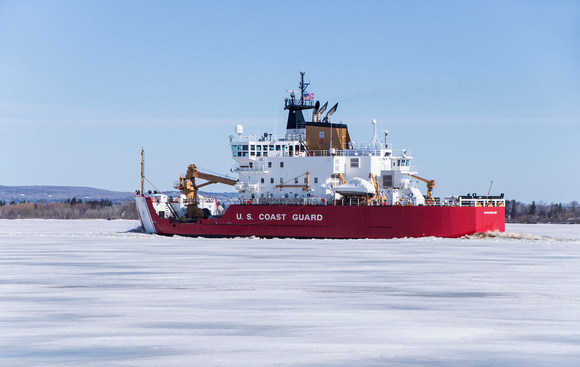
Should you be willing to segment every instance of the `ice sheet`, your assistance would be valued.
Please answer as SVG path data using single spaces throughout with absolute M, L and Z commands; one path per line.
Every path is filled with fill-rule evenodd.
M 499 366 L 578 366 L 580 359 L 580 241 L 563 238 L 580 238 L 580 226 L 554 226 L 507 225 L 508 230 L 527 236 L 444 239 L 349 240 L 211 239 L 154 236 L 131 231 L 139 225 L 137 221 L 0 221 L 0 366 L 170 366 L 185 365 L 208 366 Z

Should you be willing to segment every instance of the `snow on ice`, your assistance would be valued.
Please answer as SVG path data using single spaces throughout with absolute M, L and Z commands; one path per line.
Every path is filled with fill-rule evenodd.
M 508 233 L 457 239 L 333 240 L 245 239 L 211 239 L 155 236 L 137 232 L 137 221 L 116 221 L 0 220 L 0 366 L 170 366 L 185 365 L 208 366 L 507 366 L 576 366 L 580 364 L 580 225 L 507 225 Z

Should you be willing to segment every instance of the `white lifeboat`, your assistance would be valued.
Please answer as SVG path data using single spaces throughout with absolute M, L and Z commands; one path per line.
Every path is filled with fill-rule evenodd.
M 335 191 L 342 195 L 356 196 L 367 195 L 374 195 L 375 191 L 374 185 L 368 181 L 358 177 L 353 178 L 353 179 L 342 185 L 335 187 Z

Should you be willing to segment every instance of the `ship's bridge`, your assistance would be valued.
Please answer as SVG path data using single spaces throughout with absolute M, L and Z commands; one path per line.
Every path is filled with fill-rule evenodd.
M 345 149 L 309 149 L 304 140 L 300 138 L 300 135 L 288 134 L 284 136 L 275 137 L 272 134 L 264 133 L 264 135 L 230 136 L 230 143 L 232 155 L 234 159 L 252 158 L 261 157 L 295 157 L 299 156 L 304 157 L 351 156 L 379 156 L 383 157 L 410 156 L 410 152 L 406 151 L 393 152 L 391 144 L 381 147 L 374 147 L 362 144 L 355 144 L 351 141 Z

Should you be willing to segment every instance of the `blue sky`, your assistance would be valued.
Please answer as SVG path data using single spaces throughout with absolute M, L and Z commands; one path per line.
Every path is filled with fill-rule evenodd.
M 225 175 L 233 164 L 228 152 L 228 139 L 237 123 L 243 124 L 246 133 L 282 132 L 286 123 L 283 102 L 287 89 L 296 89 L 302 65 L 316 99 L 340 104 L 332 120 L 348 123 L 353 140 L 366 144 L 372 136 L 371 120 L 376 118 L 381 128 L 390 130 L 389 139 L 396 149 L 411 149 L 421 176 L 440 181 L 435 195 L 486 193 L 493 179 L 492 191 L 520 201 L 567 202 L 578 199 L 580 123 L 580 2 L 576 1 L 216 1 L 0 1 L 0 185 L 75 185 L 133 192 L 139 184 L 141 147 L 146 149 L 146 175 L 159 189 L 168 189 L 190 163 Z M 230 188 L 213 186 L 216 191 Z

